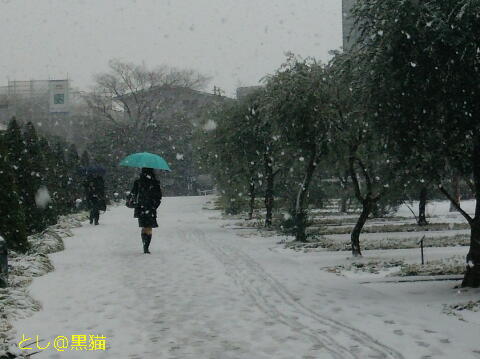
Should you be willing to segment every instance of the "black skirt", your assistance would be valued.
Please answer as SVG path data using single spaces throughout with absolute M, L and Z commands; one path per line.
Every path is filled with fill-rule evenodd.
M 157 219 L 156 221 L 156 216 L 152 216 L 151 214 L 142 214 L 138 216 L 138 219 L 139 227 L 146 228 L 157 228 L 158 226 Z

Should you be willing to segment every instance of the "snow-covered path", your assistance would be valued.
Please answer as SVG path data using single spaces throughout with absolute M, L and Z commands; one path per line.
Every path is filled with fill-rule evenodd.
M 208 218 L 217 212 L 202 210 L 205 197 L 165 198 L 159 211 L 159 228 L 154 231 L 150 255 L 142 254 L 139 230 L 130 210 L 122 207 L 114 208 L 101 217 L 101 226 L 86 226 L 74 230 L 75 237 L 65 239 L 66 250 L 51 256 L 57 270 L 33 281 L 31 294 L 42 303 L 43 309 L 32 317 L 15 323 L 18 336 L 39 337 L 47 342 L 60 335 L 68 337 L 78 334 L 106 336 L 108 351 L 72 351 L 58 352 L 51 347 L 33 357 L 38 358 L 217 358 L 274 359 L 311 358 L 452 358 L 460 355 L 464 358 L 479 358 L 475 346 L 479 328 L 467 323 L 424 309 L 415 309 L 403 301 L 346 279 L 318 270 L 318 258 L 295 253 L 268 250 L 273 244 L 271 239 L 243 239 L 222 228 L 217 221 Z

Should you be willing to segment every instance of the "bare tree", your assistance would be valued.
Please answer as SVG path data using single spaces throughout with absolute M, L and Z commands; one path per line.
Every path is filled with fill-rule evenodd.
M 148 69 L 145 64 L 137 65 L 112 59 L 109 63 L 110 71 L 95 75 L 96 87 L 85 97 L 89 105 L 97 114 L 119 126 L 131 125 L 133 130 L 151 125 L 159 113 L 165 106 L 168 98 L 161 96 L 162 90 L 181 89 L 199 90 L 206 86 L 209 79 L 193 70 L 183 70 L 165 66 L 161 66 L 154 69 Z
M 199 117 L 199 112 L 203 110 L 203 104 L 218 98 L 198 91 L 206 86 L 208 78 L 192 70 L 182 70 L 165 66 L 149 69 L 144 64 L 138 65 L 111 59 L 108 72 L 95 75 L 95 86 L 91 92 L 84 96 L 95 118 L 94 130 L 89 149 L 95 160 L 106 166 L 110 174 L 111 183 L 106 184 L 112 188 L 125 188 L 129 183 L 125 177 L 126 172 L 117 168 L 118 163 L 127 153 L 147 151 L 161 154 L 175 169 L 175 173 L 170 175 L 177 187 L 189 187 L 186 183 L 196 176 L 193 168 L 190 142 L 193 131 L 193 120 Z

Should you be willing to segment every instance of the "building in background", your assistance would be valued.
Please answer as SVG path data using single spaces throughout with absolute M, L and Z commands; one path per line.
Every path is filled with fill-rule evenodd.
M 0 86 L 0 120 L 3 122 L 14 116 L 19 118 L 21 117 L 25 121 L 30 121 L 34 122 L 41 117 L 42 120 L 50 114 L 69 114 L 69 97 L 70 87 L 69 80 L 40 80 L 18 81 L 8 81 L 7 86 Z
M 251 86 L 238 87 L 236 90 L 236 96 L 237 100 L 244 98 L 248 96 L 258 90 L 264 87 L 260 85 L 253 85 Z
M 69 79 L 60 79 L 56 80 L 50 80 L 8 81 L 7 86 L 0 86 L 0 125 L 6 126 L 13 116 L 21 123 L 32 122 L 39 131 L 43 133 L 55 136 L 59 136 L 71 142 L 81 143 L 77 137 L 80 135 L 78 126 L 80 125 L 79 119 L 88 115 L 89 110 L 80 92 L 73 90 Z

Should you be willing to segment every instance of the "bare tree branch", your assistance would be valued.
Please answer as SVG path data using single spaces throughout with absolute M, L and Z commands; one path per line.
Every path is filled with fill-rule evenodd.
M 161 94 L 162 89 L 171 88 L 182 88 L 194 90 L 204 87 L 209 79 L 193 70 L 184 70 L 163 66 L 150 70 L 143 64 L 137 65 L 116 60 L 109 61 L 110 70 L 108 73 L 98 74 L 95 79 L 97 85 L 95 91 L 89 97 L 88 105 L 98 114 L 119 126 L 122 122 L 118 112 L 114 112 L 113 105 L 118 104 L 123 110 L 133 129 L 148 128 L 155 121 L 161 105 L 165 99 Z
M 450 200 L 453 205 L 464 217 L 468 222 L 470 224 L 474 223 L 472 218 L 469 214 L 465 212 L 457 202 L 455 198 L 448 193 L 448 191 L 444 188 L 442 184 L 439 184 L 438 187 L 441 192 Z

